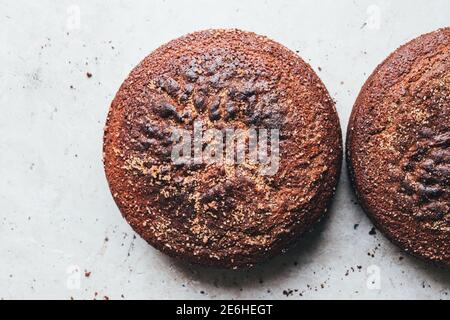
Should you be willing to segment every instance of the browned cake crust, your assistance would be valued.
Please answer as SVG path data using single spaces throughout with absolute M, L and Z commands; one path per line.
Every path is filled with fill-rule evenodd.
M 450 266 L 450 27 L 421 36 L 402 46 L 393 53 L 377 68 L 364 85 L 354 106 L 347 131 L 347 157 L 350 175 L 359 200 L 363 208 L 379 229 L 404 250 L 442 265 Z
M 208 30 L 190 34 L 172 41 L 151 53 L 129 75 L 114 98 L 108 117 L 104 137 L 104 161 L 107 178 L 114 198 L 123 215 L 136 232 L 156 248 L 172 256 L 203 265 L 231 268 L 249 266 L 287 248 L 294 240 L 322 217 L 335 190 L 340 170 L 342 152 L 340 127 L 334 104 L 325 87 L 309 65 L 292 52 L 279 44 L 257 34 L 235 30 Z M 171 127 L 192 130 L 194 120 L 202 120 L 203 129 L 250 128 L 280 129 L 280 164 L 276 175 L 260 175 L 258 165 L 246 162 L 234 165 L 217 163 L 175 165 L 171 160 Z

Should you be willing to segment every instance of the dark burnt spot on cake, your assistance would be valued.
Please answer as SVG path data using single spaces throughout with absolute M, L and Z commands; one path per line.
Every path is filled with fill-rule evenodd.
M 400 192 L 404 194 L 402 207 L 404 211 L 412 215 L 426 227 L 434 230 L 438 229 L 450 233 L 450 149 L 449 145 L 450 137 L 450 132 L 439 134 L 433 134 L 433 130 L 427 128 L 426 135 L 421 134 L 421 138 L 412 146 L 401 161 L 400 166 L 403 170 L 403 176 L 400 183 Z
M 206 102 L 206 98 L 204 94 L 200 93 L 194 96 L 194 105 L 197 110 L 202 111 L 204 109 Z
M 180 87 L 178 83 L 173 78 L 165 76 L 166 77 L 158 77 L 155 81 L 158 87 L 165 91 L 168 95 L 173 96 L 179 91 Z
M 154 104 L 153 109 L 156 114 L 163 118 L 168 118 L 173 116 L 176 118 L 180 117 L 179 116 L 176 109 L 173 105 L 169 103 L 164 101 L 157 102 L 159 103 Z
M 209 114 L 209 119 L 212 121 L 219 120 L 221 117 L 220 107 L 221 101 L 220 97 L 216 97 L 218 98 L 214 98 L 208 108 Z
M 232 120 L 236 115 L 238 111 L 238 106 L 232 101 L 227 101 L 225 105 L 225 120 Z

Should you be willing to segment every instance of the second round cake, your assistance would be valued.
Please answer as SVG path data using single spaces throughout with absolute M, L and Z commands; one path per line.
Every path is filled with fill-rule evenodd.
M 360 203 L 379 229 L 403 249 L 417 256 L 450 267 L 450 28 L 445 28 L 419 37 L 402 46 L 389 56 L 373 73 L 364 86 L 354 106 L 348 128 L 347 151 L 350 172 Z
M 333 103 L 324 86 L 312 69 L 294 53 L 277 43 L 257 34 L 235 30 L 209 30 L 190 34 L 172 41 L 154 51 L 136 67 L 122 85 L 112 103 L 107 122 L 104 140 L 104 161 L 106 174 L 113 196 L 123 215 L 133 228 L 148 242 L 169 255 L 205 265 L 232 268 L 252 265 L 285 249 L 322 217 L 334 193 L 340 171 L 341 157 L 341 135 L 338 118 Z M 239 158 L 237 148 L 226 148 L 228 133 L 240 132 L 246 154 Z M 251 156 L 251 141 L 261 143 L 256 150 L 269 156 L 264 160 Z M 221 161 L 217 150 L 225 150 Z

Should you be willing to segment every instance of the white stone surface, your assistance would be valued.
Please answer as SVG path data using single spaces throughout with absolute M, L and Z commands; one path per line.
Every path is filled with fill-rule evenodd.
M 269 298 L 281 299 L 342 298 L 449 299 L 450 272 L 438 269 L 406 255 L 379 234 L 369 235 L 372 225 L 354 201 L 345 170 L 329 218 L 288 253 L 253 269 L 244 271 L 220 271 L 187 266 L 164 256 L 137 237 L 121 216 L 112 199 L 105 180 L 101 159 L 103 126 L 112 97 L 131 69 L 146 55 L 161 44 L 191 31 L 216 27 L 245 29 L 268 36 L 300 54 L 317 72 L 336 101 L 344 134 L 352 105 L 361 86 L 377 64 L 398 46 L 419 35 L 450 24 L 450 0 L 349 1 L 235 1 L 78 1 L 0 1 L 0 298 L 102 299 L 105 295 L 113 299 L 188 298 Z M 380 271 L 380 287 L 371 285 L 369 274 L 373 268 Z M 87 278 L 84 271 L 92 272 Z

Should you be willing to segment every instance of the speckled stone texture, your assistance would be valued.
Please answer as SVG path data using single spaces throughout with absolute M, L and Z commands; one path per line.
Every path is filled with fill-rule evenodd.
M 377 226 L 394 242 L 407 251 L 415 255 L 445 266 L 450 267 L 450 27 L 421 36 L 402 46 L 388 57 L 374 72 L 364 86 L 354 106 L 348 129 L 347 153 L 350 167 L 350 172 L 360 203 Z
M 284 250 L 323 216 L 335 191 L 339 175 L 342 155 L 340 126 L 334 104 L 323 84 L 311 68 L 294 53 L 277 43 L 257 34 L 231 29 L 200 31 L 174 40 L 154 51 L 135 68 L 124 82 L 112 103 L 105 131 L 104 146 L 105 169 L 112 193 L 123 215 L 135 230 L 152 245 L 170 255 L 204 265 L 230 268 L 247 267 Z M 170 158 L 174 141 L 170 139 L 173 128 L 193 131 L 194 121 L 202 121 L 203 130 L 214 128 L 225 132 L 226 128 L 243 129 L 280 129 L 280 165 L 275 175 L 261 175 L 261 164 L 251 164 L 247 157 L 242 164 L 209 163 L 175 165 Z

